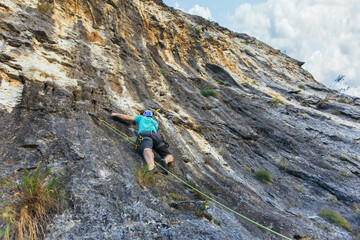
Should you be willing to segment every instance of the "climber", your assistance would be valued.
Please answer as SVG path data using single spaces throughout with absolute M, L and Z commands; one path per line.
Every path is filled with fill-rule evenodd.
M 120 119 L 129 123 L 133 123 L 135 122 L 138 126 L 138 137 L 137 142 L 139 142 L 140 140 L 139 151 L 143 156 L 148 166 L 149 172 L 157 171 L 159 170 L 156 166 L 154 162 L 154 154 L 152 150 L 153 148 L 161 157 L 161 159 L 156 159 L 159 164 L 166 169 L 168 168 L 168 164 L 173 162 L 173 157 L 168 150 L 168 146 L 164 143 L 163 138 L 157 131 L 159 126 L 157 121 L 153 119 L 153 114 L 151 110 L 146 110 L 143 114 L 143 116 L 136 116 L 134 117 L 117 113 L 112 113 L 111 116 Z

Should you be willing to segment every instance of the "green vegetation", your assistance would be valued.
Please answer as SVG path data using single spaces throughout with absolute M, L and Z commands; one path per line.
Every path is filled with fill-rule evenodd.
M 206 89 L 208 90 L 202 90 L 200 91 L 201 95 L 203 95 L 205 97 L 209 97 L 211 96 L 217 98 L 219 95 L 219 93 L 211 89 Z
M 324 224 L 323 224 L 316 222 L 315 225 L 316 227 L 324 229 L 329 232 L 332 232 L 332 229 Z
M 252 170 L 251 167 L 247 166 L 242 167 L 245 168 L 243 169 L 247 171 L 251 174 L 252 174 Z
M 209 201 L 209 199 L 195 190 L 193 189 L 191 189 L 190 192 L 195 198 L 203 201 Z M 211 194 L 209 190 L 205 189 L 203 190 L 199 190 L 208 196 L 210 196 L 210 194 Z
M 300 187 L 295 184 L 293 184 L 293 188 L 294 188 L 298 191 L 303 194 L 307 194 L 307 192 L 304 188 Z
M 327 209 L 322 209 L 318 214 L 319 216 L 332 223 L 348 231 L 351 231 L 351 227 L 347 220 L 343 217 L 337 212 L 333 210 Z
M 250 83 L 253 85 L 255 85 L 259 86 L 259 85 L 258 81 L 254 80 Z
M 284 102 L 280 99 L 279 98 L 277 95 L 275 98 L 274 96 L 271 100 L 272 106 L 274 107 L 278 106 L 278 105 L 283 103 Z
M 212 221 L 213 217 L 211 214 L 205 211 L 198 209 L 200 208 L 195 208 L 197 209 L 194 209 L 194 213 L 198 216 L 204 218 L 205 218 L 209 221 Z
M 338 160 L 344 161 L 348 161 L 347 157 L 346 157 L 342 155 L 341 154 L 338 158 L 340 159 Z
M 221 221 L 216 219 L 215 218 L 214 222 L 216 225 L 221 226 Z
M 301 84 L 297 86 L 299 87 L 297 88 L 303 89 L 301 90 L 306 90 L 306 89 L 305 85 Z
M 338 102 L 340 103 L 347 104 L 348 103 L 346 99 L 339 99 Z
M 340 175 L 347 178 L 352 178 L 355 176 L 351 173 L 346 172 L 348 171 L 343 170 L 339 172 L 339 176 Z
M 260 181 L 264 183 L 268 183 L 267 184 L 272 182 L 272 179 L 270 173 L 266 170 L 261 169 L 255 172 L 255 178 Z
M 166 69 L 160 68 L 160 70 L 159 70 L 164 76 L 168 76 Z
M 168 195 L 172 200 L 177 202 L 182 201 L 187 201 L 190 199 L 186 196 L 181 195 L 174 193 L 168 193 Z
M 276 161 L 277 166 L 278 164 L 279 169 L 287 169 L 288 167 L 288 162 L 282 160 L 282 157 L 281 156 L 277 158 Z
M 327 194 L 327 199 L 332 202 L 337 202 L 338 201 L 337 197 L 331 194 Z
M 53 214 L 60 211 L 61 207 L 66 206 L 66 193 L 62 187 L 62 183 L 59 176 L 50 176 L 51 172 L 50 170 L 45 173 L 41 173 L 39 168 L 40 162 L 34 172 L 30 172 L 24 168 L 23 180 L 16 184 L 6 180 L 1 181 L 1 186 L 3 191 L 1 195 L 0 210 L 2 217 L 1 221 L 6 223 L 5 229 L 3 229 L 3 239 L 37 239 L 42 237 L 46 229 L 46 223 L 51 220 Z
M 339 116 L 341 113 L 337 110 L 335 110 L 330 113 L 336 116 Z
M 200 28 L 199 30 L 197 27 L 196 32 L 196 33 L 199 37 L 200 36 L 202 32 Z
M 41 1 L 38 1 L 37 6 L 38 11 L 39 11 L 44 14 L 46 13 L 53 8 L 53 5 L 43 0 L 39 0 Z
M 155 174 L 157 173 L 156 171 L 150 172 L 148 172 L 148 167 L 147 165 L 143 167 L 136 170 L 135 171 L 135 176 L 136 180 L 142 189 L 144 189 L 146 185 L 147 186 L 153 185 L 155 182 Z

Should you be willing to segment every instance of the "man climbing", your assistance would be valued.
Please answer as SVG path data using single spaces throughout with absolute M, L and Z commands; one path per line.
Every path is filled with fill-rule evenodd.
M 117 113 L 112 113 L 111 116 L 118 118 L 129 123 L 133 123 L 135 122 L 138 126 L 138 141 L 140 141 L 139 151 L 143 156 L 148 166 L 150 172 L 159 170 L 156 166 L 154 162 L 154 154 L 152 150 L 153 148 L 162 158 L 158 162 L 165 168 L 167 169 L 169 163 L 173 162 L 173 157 L 170 153 L 160 134 L 158 134 L 158 122 L 153 119 L 153 114 L 151 110 L 146 110 L 143 114 L 143 116 L 136 116 L 134 117 Z

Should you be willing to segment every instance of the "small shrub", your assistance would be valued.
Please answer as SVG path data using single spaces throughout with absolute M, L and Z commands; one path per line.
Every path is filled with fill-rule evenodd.
M 200 36 L 202 32 L 200 31 L 202 30 L 197 28 L 196 30 L 196 34 L 199 36 Z
M 275 98 L 274 96 L 271 100 L 272 106 L 275 107 L 278 105 L 283 103 L 284 102 L 280 99 L 279 98 L 277 95 Z
M 330 113 L 336 116 L 339 116 L 341 113 L 337 110 L 335 110 Z
M 338 157 L 340 159 L 338 160 L 345 161 L 350 161 L 346 158 L 348 157 L 346 157 L 342 155 Z
M 161 68 L 160 71 L 164 76 L 167 76 L 168 75 L 166 69 Z
M 44 0 L 40 1 L 38 1 L 37 6 L 38 11 L 39 11 L 44 14 L 45 14 L 54 7 L 53 6 L 53 5 L 44 1 Z
M 203 195 L 193 189 L 191 189 L 190 192 L 195 198 L 201 200 L 205 201 L 209 201 L 209 199 Z M 210 196 L 209 190 L 202 190 L 200 191 L 209 196 Z
M 351 231 L 351 227 L 347 220 L 343 217 L 337 212 L 333 210 L 327 209 L 322 209 L 318 214 L 319 216 L 332 223 L 348 231 Z
M 298 85 L 298 89 L 299 88 L 303 90 L 306 90 L 306 88 L 303 84 L 299 84 L 301 85 Z
M 253 85 L 259 85 L 257 81 L 255 80 L 254 80 L 250 83 Z
M 340 103 L 347 104 L 348 103 L 346 99 L 339 99 L 338 102 Z
M 221 226 L 221 221 L 216 219 L 215 218 L 214 222 L 217 226 Z
M 196 208 L 194 211 L 195 214 L 200 217 L 205 218 L 209 221 L 212 221 L 213 217 L 211 214 L 205 211 L 199 210 L 201 209 Z
M 40 162 L 36 169 L 31 173 L 24 168 L 24 177 L 22 181 L 17 184 L 15 184 L 7 180 L 1 182 L 1 185 L 4 191 L 1 195 L 0 208 L 0 212 L 2 216 L 2 221 L 6 223 L 3 239 L 37 239 L 42 237 L 46 229 L 46 223 L 51 220 L 53 214 L 59 211 L 62 207 L 66 205 L 66 193 L 62 187 L 61 181 L 59 176 L 50 176 L 51 172 L 50 170 L 45 173 L 41 173 L 39 168 Z
M 339 172 L 339 176 L 340 175 L 347 178 L 352 178 L 355 176 L 351 173 L 346 172 L 348 171 L 343 170 Z
M 155 176 L 156 172 L 148 172 L 148 165 L 145 165 L 145 166 L 136 170 L 135 171 L 135 176 L 136 180 L 142 189 L 144 189 L 146 185 L 147 186 L 153 185 L 155 182 Z
M 247 166 L 244 166 L 243 169 L 247 171 L 251 174 L 253 173 L 251 167 Z
M 255 178 L 260 181 L 264 183 L 265 183 L 269 184 L 268 183 L 272 182 L 272 179 L 270 173 L 268 171 L 261 169 L 255 172 Z
M 338 201 L 337 197 L 331 194 L 327 194 L 327 199 L 332 202 L 337 202 Z
M 177 202 L 182 201 L 188 201 L 189 199 L 188 197 L 184 196 L 174 193 L 169 193 L 168 196 L 173 200 Z
M 218 98 L 219 93 L 213 90 L 209 89 L 205 90 L 201 90 L 200 92 L 202 96 L 203 95 L 205 97 L 209 97 L 211 96 L 216 98 L 217 96 Z
M 282 157 L 278 157 L 276 160 L 276 162 L 278 166 L 279 169 L 288 169 L 288 162 L 282 160 Z

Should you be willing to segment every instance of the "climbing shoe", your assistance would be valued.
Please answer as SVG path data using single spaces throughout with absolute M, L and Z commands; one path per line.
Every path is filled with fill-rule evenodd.
M 146 171 L 146 173 L 144 174 L 152 173 L 156 174 L 160 172 L 160 170 L 156 165 L 153 169 Z
M 167 164 L 165 160 L 166 159 L 160 158 L 162 159 L 157 158 L 157 159 L 154 160 L 161 165 L 161 166 L 167 170 L 168 168 Z

